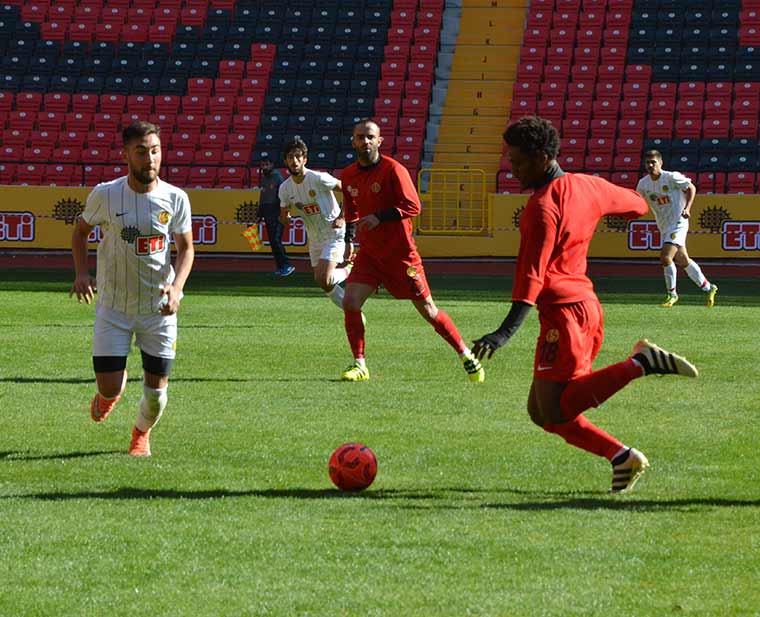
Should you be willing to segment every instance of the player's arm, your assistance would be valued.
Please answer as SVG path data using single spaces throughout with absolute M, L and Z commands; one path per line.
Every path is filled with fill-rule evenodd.
M 72 297 L 75 293 L 80 304 L 84 300 L 88 305 L 93 301 L 96 290 L 96 281 L 90 274 L 88 264 L 88 256 L 87 239 L 94 227 L 88 223 L 80 216 L 76 221 L 72 237 L 72 254 L 75 272 L 75 279 L 68 297 Z
M 601 211 L 599 216 L 615 215 L 630 219 L 637 218 L 646 214 L 649 210 L 649 206 L 644 196 L 638 191 L 618 186 L 608 182 L 599 182 L 597 185 L 599 192 L 599 198 L 596 202 L 600 204 Z
M 682 217 L 688 219 L 690 216 L 690 212 L 697 193 L 697 189 L 693 183 L 689 182 L 689 186 L 682 190 L 686 198 L 686 203 L 682 212 Z
M 287 227 L 289 225 L 291 218 L 289 203 L 286 198 L 285 191 L 282 183 L 278 189 L 278 203 L 280 208 L 278 217 L 279 221 L 282 225 Z
M 166 303 L 161 306 L 161 313 L 165 315 L 175 314 L 178 311 L 180 302 L 183 296 L 183 289 L 191 271 L 194 259 L 194 250 L 192 230 L 174 234 L 175 245 L 177 252 L 175 263 L 175 277 L 171 284 L 164 286 L 162 293 L 167 298 Z
M 478 359 L 491 358 L 497 349 L 505 345 L 514 334 L 516 333 L 531 310 L 533 305 L 523 301 L 513 301 L 509 312 L 504 320 L 497 330 L 481 337 L 473 342 L 473 353 Z

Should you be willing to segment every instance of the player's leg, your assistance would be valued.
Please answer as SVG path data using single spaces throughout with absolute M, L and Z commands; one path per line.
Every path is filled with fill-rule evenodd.
M 539 312 L 541 328 L 534 360 L 534 378 L 528 402 L 528 412 L 534 422 L 542 426 L 545 431 L 559 435 L 569 444 L 609 460 L 613 466 L 613 490 L 617 491 L 631 488 L 645 467 L 646 458 L 624 444 L 592 423 L 579 412 L 570 417 L 565 408 L 565 401 L 575 401 L 572 389 L 576 383 L 591 374 L 592 363 L 601 346 L 603 339 L 603 313 L 597 300 L 590 300 L 569 305 L 545 306 Z M 631 470 L 636 466 L 636 476 L 632 470 L 629 474 L 629 481 L 622 489 L 614 477 L 621 477 L 621 464 Z M 586 398 L 597 401 L 598 392 L 590 392 Z M 636 374 L 642 374 L 639 367 Z
M 166 407 L 168 400 L 168 380 L 174 363 L 177 332 L 177 314 L 165 316 L 161 315 L 140 316 L 139 328 L 136 333 L 136 342 L 141 351 L 144 375 L 143 394 L 139 403 L 137 416 L 128 453 L 133 456 L 150 456 L 150 431 L 158 422 Z
M 677 286 L 677 269 L 674 260 L 678 247 L 674 244 L 665 242 L 663 245 L 660 254 L 660 262 L 663 268 L 666 291 L 666 296 L 661 305 L 668 308 L 673 306 L 678 301 Z
M 683 268 L 687 275 L 700 289 L 705 295 L 705 305 L 711 308 L 714 304 L 714 300 L 718 289 L 717 285 L 712 284 L 704 275 L 699 265 L 693 260 L 689 256 L 685 245 L 679 247 L 674 259 L 676 265 Z
M 366 301 L 377 289 L 377 283 L 375 285 L 358 280 L 346 283 L 343 302 L 345 330 L 353 356 L 353 363 L 345 369 L 342 375 L 342 381 L 365 381 L 369 379 L 369 372 L 366 365 L 364 352 L 365 348 L 365 326 L 361 309 Z M 370 280 L 372 276 L 366 275 L 361 280 Z
M 413 299 L 412 303 L 423 318 L 431 324 L 436 332 L 456 351 L 470 380 L 477 383 L 482 383 L 485 379 L 485 372 L 479 360 L 475 358 L 471 351 L 465 343 L 461 335 L 453 321 L 447 313 L 437 307 L 428 290 L 428 295 L 422 299 Z M 425 280 L 425 289 L 427 289 L 427 284 Z
M 323 243 L 316 247 L 312 257 L 312 264 L 314 268 L 314 279 L 335 305 L 342 309 L 343 305 L 344 289 L 339 285 L 347 279 L 350 269 L 337 266 L 343 256 L 345 249 L 345 244 L 342 237 Z
M 268 216 L 264 219 L 270 244 L 270 248 L 276 263 L 276 269 L 274 274 L 278 276 L 287 276 L 294 271 L 294 267 L 290 264 L 282 241 L 283 225 L 277 216 Z
M 90 404 L 90 414 L 93 421 L 101 422 L 106 419 L 120 399 L 127 382 L 126 364 L 131 344 L 132 335 L 131 326 L 127 316 L 102 306 L 97 305 L 93 339 L 93 365 L 98 389 Z

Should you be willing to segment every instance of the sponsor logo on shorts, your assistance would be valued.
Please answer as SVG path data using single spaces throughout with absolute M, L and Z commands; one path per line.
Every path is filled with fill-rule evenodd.
M 552 343 L 557 342 L 559 339 L 559 331 L 556 329 L 552 329 L 547 332 L 546 337 L 545 337 L 547 342 Z
M 417 269 L 413 266 L 411 266 L 406 269 L 406 273 L 408 277 L 415 278 L 417 275 Z

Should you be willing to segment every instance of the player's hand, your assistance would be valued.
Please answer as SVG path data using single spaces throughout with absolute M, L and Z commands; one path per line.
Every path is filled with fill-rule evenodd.
M 340 228 L 345 227 L 345 218 L 342 216 L 338 216 L 332 223 L 332 228 Z
M 83 274 L 76 277 L 69 294 L 70 299 L 75 293 L 80 304 L 84 301 L 88 305 L 92 303 L 97 289 L 96 284 L 96 280 L 88 274 Z
M 474 356 L 480 360 L 486 358 L 490 359 L 494 355 L 495 351 L 504 345 L 507 341 L 506 337 L 498 332 L 492 332 L 492 333 L 485 335 L 478 339 L 473 341 L 473 346 L 472 351 Z
M 689 219 L 690 215 L 690 210 L 685 208 L 682 213 L 682 218 Z
M 344 264 L 352 263 L 355 257 L 354 246 L 353 242 L 348 242 L 345 244 L 344 259 Z
M 370 231 L 379 225 L 380 221 L 378 217 L 372 214 L 365 216 L 357 220 L 356 226 L 357 234 L 365 230 Z
M 161 289 L 161 298 L 159 302 L 159 312 L 163 315 L 171 315 L 177 313 L 179 309 L 180 302 L 183 297 L 183 293 L 175 288 L 171 285 L 167 285 Z

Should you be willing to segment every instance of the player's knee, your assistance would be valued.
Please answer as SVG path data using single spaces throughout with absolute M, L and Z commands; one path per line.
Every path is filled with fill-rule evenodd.
M 168 386 L 161 388 L 152 388 L 145 384 L 143 386 L 143 398 L 144 402 L 143 413 L 152 419 L 157 419 L 166 407 L 168 400 Z
M 540 410 L 537 406 L 529 402 L 527 408 L 528 414 L 532 422 L 538 426 L 544 429 L 545 422 L 543 418 L 543 415 Z
M 660 258 L 660 262 L 663 267 L 668 267 L 672 265 L 673 261 L 672 257 L 668 256 L 661 256 Z

